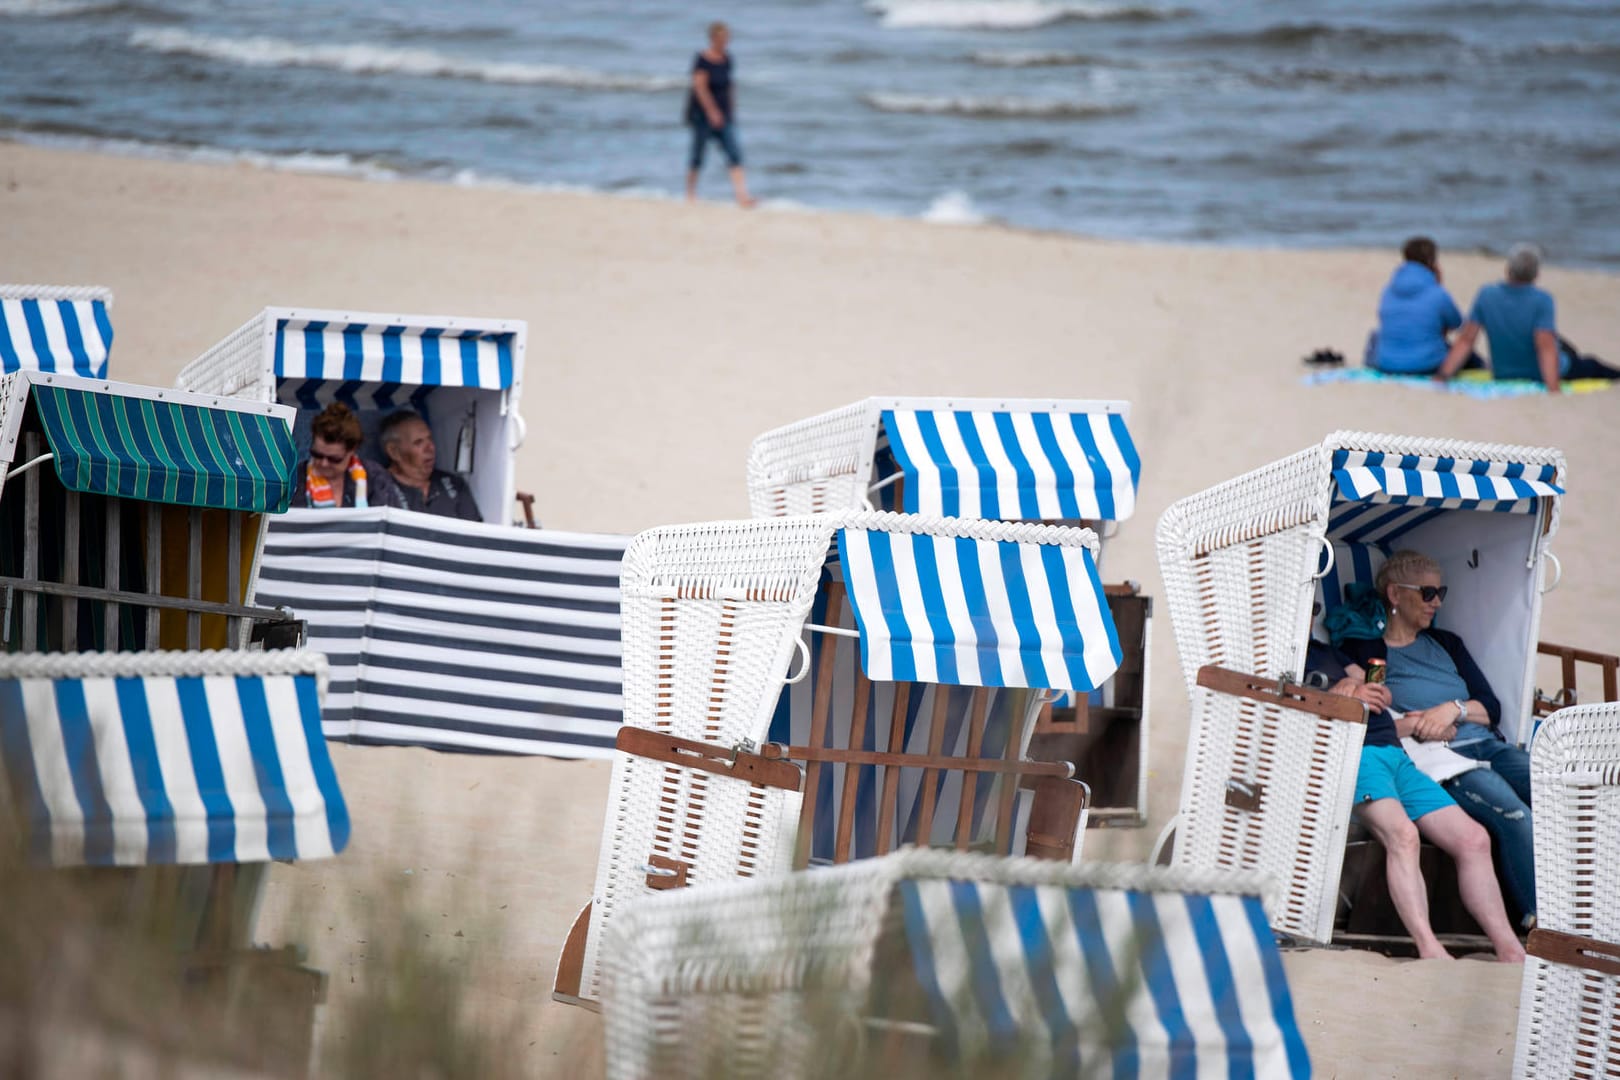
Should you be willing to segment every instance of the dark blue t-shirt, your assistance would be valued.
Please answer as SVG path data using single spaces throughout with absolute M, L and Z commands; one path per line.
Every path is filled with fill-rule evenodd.
M 734 119 L 734 105 L 732 89 L 732 60 L 729 54 L 720 62 L 713 61 L 700 51 L 695 57 L 692 69 L 694 75 L 700 71 L 707 73 L 707 85 L 715 104 L 722 114 L 727 125 Z M 707 123 L 707 118 L 694 90 L 689 90 L 687 105 L 687 124 Z
M 1324 678 L 1328 687 L 1346 676 L 1348 665 L 1353 662 L 1347 655 L 1332 645 L 1312 639 L 1308 644 L 1305 668 L 1307 676 L 1317 673 Z M 1386 711 L 1369 711 L 1363 746 L 1400 746 L 1400 739 L 1392 717 Z

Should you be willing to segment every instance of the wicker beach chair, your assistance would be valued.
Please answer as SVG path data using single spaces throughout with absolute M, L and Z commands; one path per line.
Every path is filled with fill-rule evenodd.
M 108 357 L 114 332 L 108 314 L 114 300 L 110 290 L 97 286 L 61 286 L 0 284 L 0 375 L 23 370 L 75 375 L 93 379 L 107 379 Z
M 1141 462 L 1128 428 L 1129 403 L 1121 401 L 871 398 L 764 433 L 752 442 L 747 468 L 751 512 L 757 517 L 874 508 L 948 517 L 1041 521 L 1090 527 L 1099 535 L 1099 567 L 1119 523 L 1134 514 Z M 1104 586 L 1122 647 L 1122 661 L 1114 676 L 1088 696 L 1062 695 L 1046 705 L 1037 720 L 1031 752 L 1035 757 L 1073 761 L 1095 796 L 1090 825 L 1135 826 L 1145 822 L 1152 602 L 1133 581 Z
M 1309 1075 L 1309 1059 L 1294 1017 L 1281 962 L 1256 895 L 1257 877 L 1098 864 L 1074 867 L 1032 860 L 913 850 L 861 862 L 770 879 L 707 886 L 638 900 L 626 906 L 607 935 L 604 1002 L 609 1077 L 748 1077 L 996 1075 Z
M 593 900 L 580 915 L 559 965 L 555 996 L 571 1002 L 598 998 L 602 930 L 625 901 L 650 892 L 742 877 L 769 877 L 815 862 L 843 862 L 921 842 L 1074 858 L 1084 820 L 1084 792 L 1068 763 L 1032 761 L 1025 754 L 1041 689 L 1087 690 L 1112 673 L 1119 654 L 1092 560 L 1095 538 L 1083 530 L 863 513 L 667 527 L 641 534 L 625 554 L 622 589 L 625 705 Z
M 1531 746 L 1538 923 L 1528 939 L 1514 1068 L 1514 1077 L 1620 1078 L 1620 895 L 1620 704 L 1610 703 L 1561 709 L 1543 723 Z
M 1309 640 L 1352 582 L 1370 582 L 1383 558 L 1398 547 L 1418 547 L 1439 561 L 1452 588 L 1440 621 L 1466 628 L 1470 647 L 1504 705 L 1503 732 L 1512 741 L 1528 737 L 1547 545 L 1556 531 L 1564 468 L 1560 451 L 1340 431 L 1322 444 L 1177 502 L 1163 514 L 1158 527 L 1159 557 L 1192 709 L 1187 761 L 1175 831 L 1174 864 L 1185 868 L 1260 868 L 1276 878 L 1273 927 L 1303 937 L 1326 942 L 1332 934 L 1363 726 L 1359 705 L 1297 687 Z

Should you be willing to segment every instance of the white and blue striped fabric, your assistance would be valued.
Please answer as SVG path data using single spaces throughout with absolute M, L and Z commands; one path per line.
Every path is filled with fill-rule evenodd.
M 0 373 L 28 370 L 68 374 L 101 380 L 107 377 L 109 352 L 114 337 L 104 300 L 67 300 L 24 298 L 0 298 Z
M 346 845 L 350 829 L 348 814 L 321 731 L 316 677 L 312 674 L 0 679 L 0 745 L 13 798 L 22 812 L 34 860 L 58 866 L 235 863 L 332 856 Z
M 883 431 L 904 481 L 901 507 L 905 512 L 934 516 L 993 519 L 1119 521 L 1134 513 L 1141 462 L 1122 415 L 1115 413 L 893 409 L 882 412 Z
M 277 378 L 433 386 L 456 386 L 506 390 L 514 384 L 514 333 L 381 324 L 333 323 L 316 320 L 279 319 L 275 328 L 274 367 Z
M 1004 1054 L 1019 1065 L 1020 1076 L 1308 1077 L 1310 1066 L 1275 941 L 1257 896 L 1069 888 L 921 878 L 897 883 L 914 969 L 952 1059 L 982 1062 Z
M 837 533 L 848 594 L 861 636 L 861 664 L 869 679 L 957 685 L 1087 691 L 1103 684 L 1117 669 L 1123 655 L 1091 553 L 1086 547 L 845 528 Z
M 1392 503 L 1438 510 L 1453 509 L 1531 513 L 1537 509 L 1536 499 L 1564 494 L 1556 484 L 1557 466 L 1493 461 L 1422 457 L 1374 452 L 1337 450 L 1333 456 L 1332 475 L 1338 498 L 1348 502 Z

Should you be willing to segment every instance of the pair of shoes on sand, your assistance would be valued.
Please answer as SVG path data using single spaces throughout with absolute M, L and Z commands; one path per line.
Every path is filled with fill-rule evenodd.
M 1320 349 L 1303 358 L 1303 362 L 1306 366 L 1315 367 L 1331 367 L 1342 366 L 1345 362 L 1345 358 L 1342 353 L 1329 349 Z

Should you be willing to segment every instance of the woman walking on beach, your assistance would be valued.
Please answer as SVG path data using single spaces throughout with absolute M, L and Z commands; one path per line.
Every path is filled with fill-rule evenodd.
M 694 60 L 686 110 L 686 121 L 692 132 L 686 191 L 688 201 L 695 200 L 697 183 L 708 141 L 717 141 L 727 160 L 729 173 L 736 200 L 741 207 L 752 207 L 756 201 L 748 193 L 740 146 L 737 140 L 735 120 L 735 97 L 732 79 L 733 62 L 727 51 L 730 31 L 724 22 L 710 24 L 708 47 L 697 54 Z

